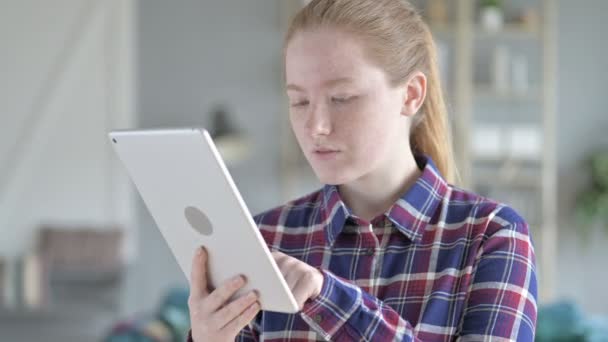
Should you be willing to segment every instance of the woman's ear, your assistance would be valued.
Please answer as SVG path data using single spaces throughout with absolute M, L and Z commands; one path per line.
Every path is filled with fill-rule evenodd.
M 418 111 L 424 102 L 426 94 L 427 82 L 426 76 L 421 71 L 416 71 L 411 75 L 407 81 L 403 86 L 404 91 L 403 94 L 403 103 L 401 114 L 407 116 L 411 117 L 415 115 Z

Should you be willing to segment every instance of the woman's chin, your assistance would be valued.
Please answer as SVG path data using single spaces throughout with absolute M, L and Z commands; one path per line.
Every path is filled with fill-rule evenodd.
M 313 169 L 317 178 L 322 184 L 337 185 L 348 183 L 348 177 L 345 177 L 344 172 L 340 172 L 340 170 L 321 170 Z

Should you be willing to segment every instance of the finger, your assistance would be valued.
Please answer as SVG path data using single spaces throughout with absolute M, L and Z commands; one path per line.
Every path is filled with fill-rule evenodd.
M 205 305 L 207 312 L 215 312 L 217 311 L 228 302 L 229 299 L 240 289 L 245 286 L 246 280 L 244 276 L 240 275 L 232 278 L 226 281 L 219 287 L 214 290 L 205 300 L 206 301 Z
M 282 253 L 278 252 L 273 252 L 273 257 L 279 269 L 284 276 L 285 276 L 288 270 L 289 272 L 290 262 L 292 258 Z
M 281 253 L 275 255 L 275 261 L 283 277 L 286 281 L 290 288 L 294 285 L 296 279 L 291 279 L 294 274 L 294 270 L 298 263 L 293 262 L 292 258 L 286 255 Z
M 255 302 L 247 308 L 238 316 L 220 330 L 226 332 L 231 335 L 235 335 L 245 327 L 248 323 L 252 321 L 260 310 L 260 306 L 259 302 Z
M 281 272 L 285 281 L 290 289 L 293 289 L 296 284 L 298 280 L 298 274 L 297 270 L 293 268 L 286 265 L 287 267 L 281 268 Z
M 236 318 L 246 310 L 250 306 L 255 303 L 258 299 L 258 295 L 255 291 L 251 291 L 228 304 L 217 312 L 214 319 L 216 324 L 215 325 L 223 328 L 225 326 Z
M 313 289 L 313 285 L 312 281 L 309 277 L 305 276 L 300 276 L 295 282 L 293 286 L 290 286 L 291 291 L 300 309 L 302 308 L 305 301 L 309 298 L 311 293 Z
M 271 254 L 277 264 L 284 262 L 288 257 L 286 254 L 276 251 L 272 251 Z
M 208 295 L 207 280 L 207 253 L 204 247 L 198 247 L 193 258 L 192 263 L 190 285 L 190 297 L 194 300 L 199 300 L 204 298 Z

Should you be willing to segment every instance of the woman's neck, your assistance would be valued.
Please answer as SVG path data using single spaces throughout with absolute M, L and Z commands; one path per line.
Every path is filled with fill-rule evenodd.
M 398 158 L 387 162 L 381 167 L 348 184 L 343 184 L 338 186 L 341 197 L 344 202 L 353 212 L 356 216 L 365 220 L 369 221 L 388 210 L 397 200 L 406 191 L 414 184 L 421 174 L 414 157 L 409 148 L 408 149 L 409 153 L 398 154 Z

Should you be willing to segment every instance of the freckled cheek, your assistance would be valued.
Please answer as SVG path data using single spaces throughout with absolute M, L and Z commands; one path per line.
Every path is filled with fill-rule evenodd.
M 377 143 L 379 139 L 383 139 L 381 130 L 377 126 L 377 122 L 370 116 L 375 114 L 362 111 L 353 111 L 346 117 L 341 118 L 340 122 L 339 135 L 347 145 L 350 151 L 358 155 L 368 153 L 373 150 L 373 146 Z
M 395 123 L 384 122 L 380 114 L 371 110 L 369 111 L 355 113 L 353 120 L 349 120 L 347 131 L 351 133 L 347 135 L 353 148 L 353 152 L 357 159 L 373 164 L 378 159 L 382 159 L 390 147 L 391 131 L 391 126 Z

